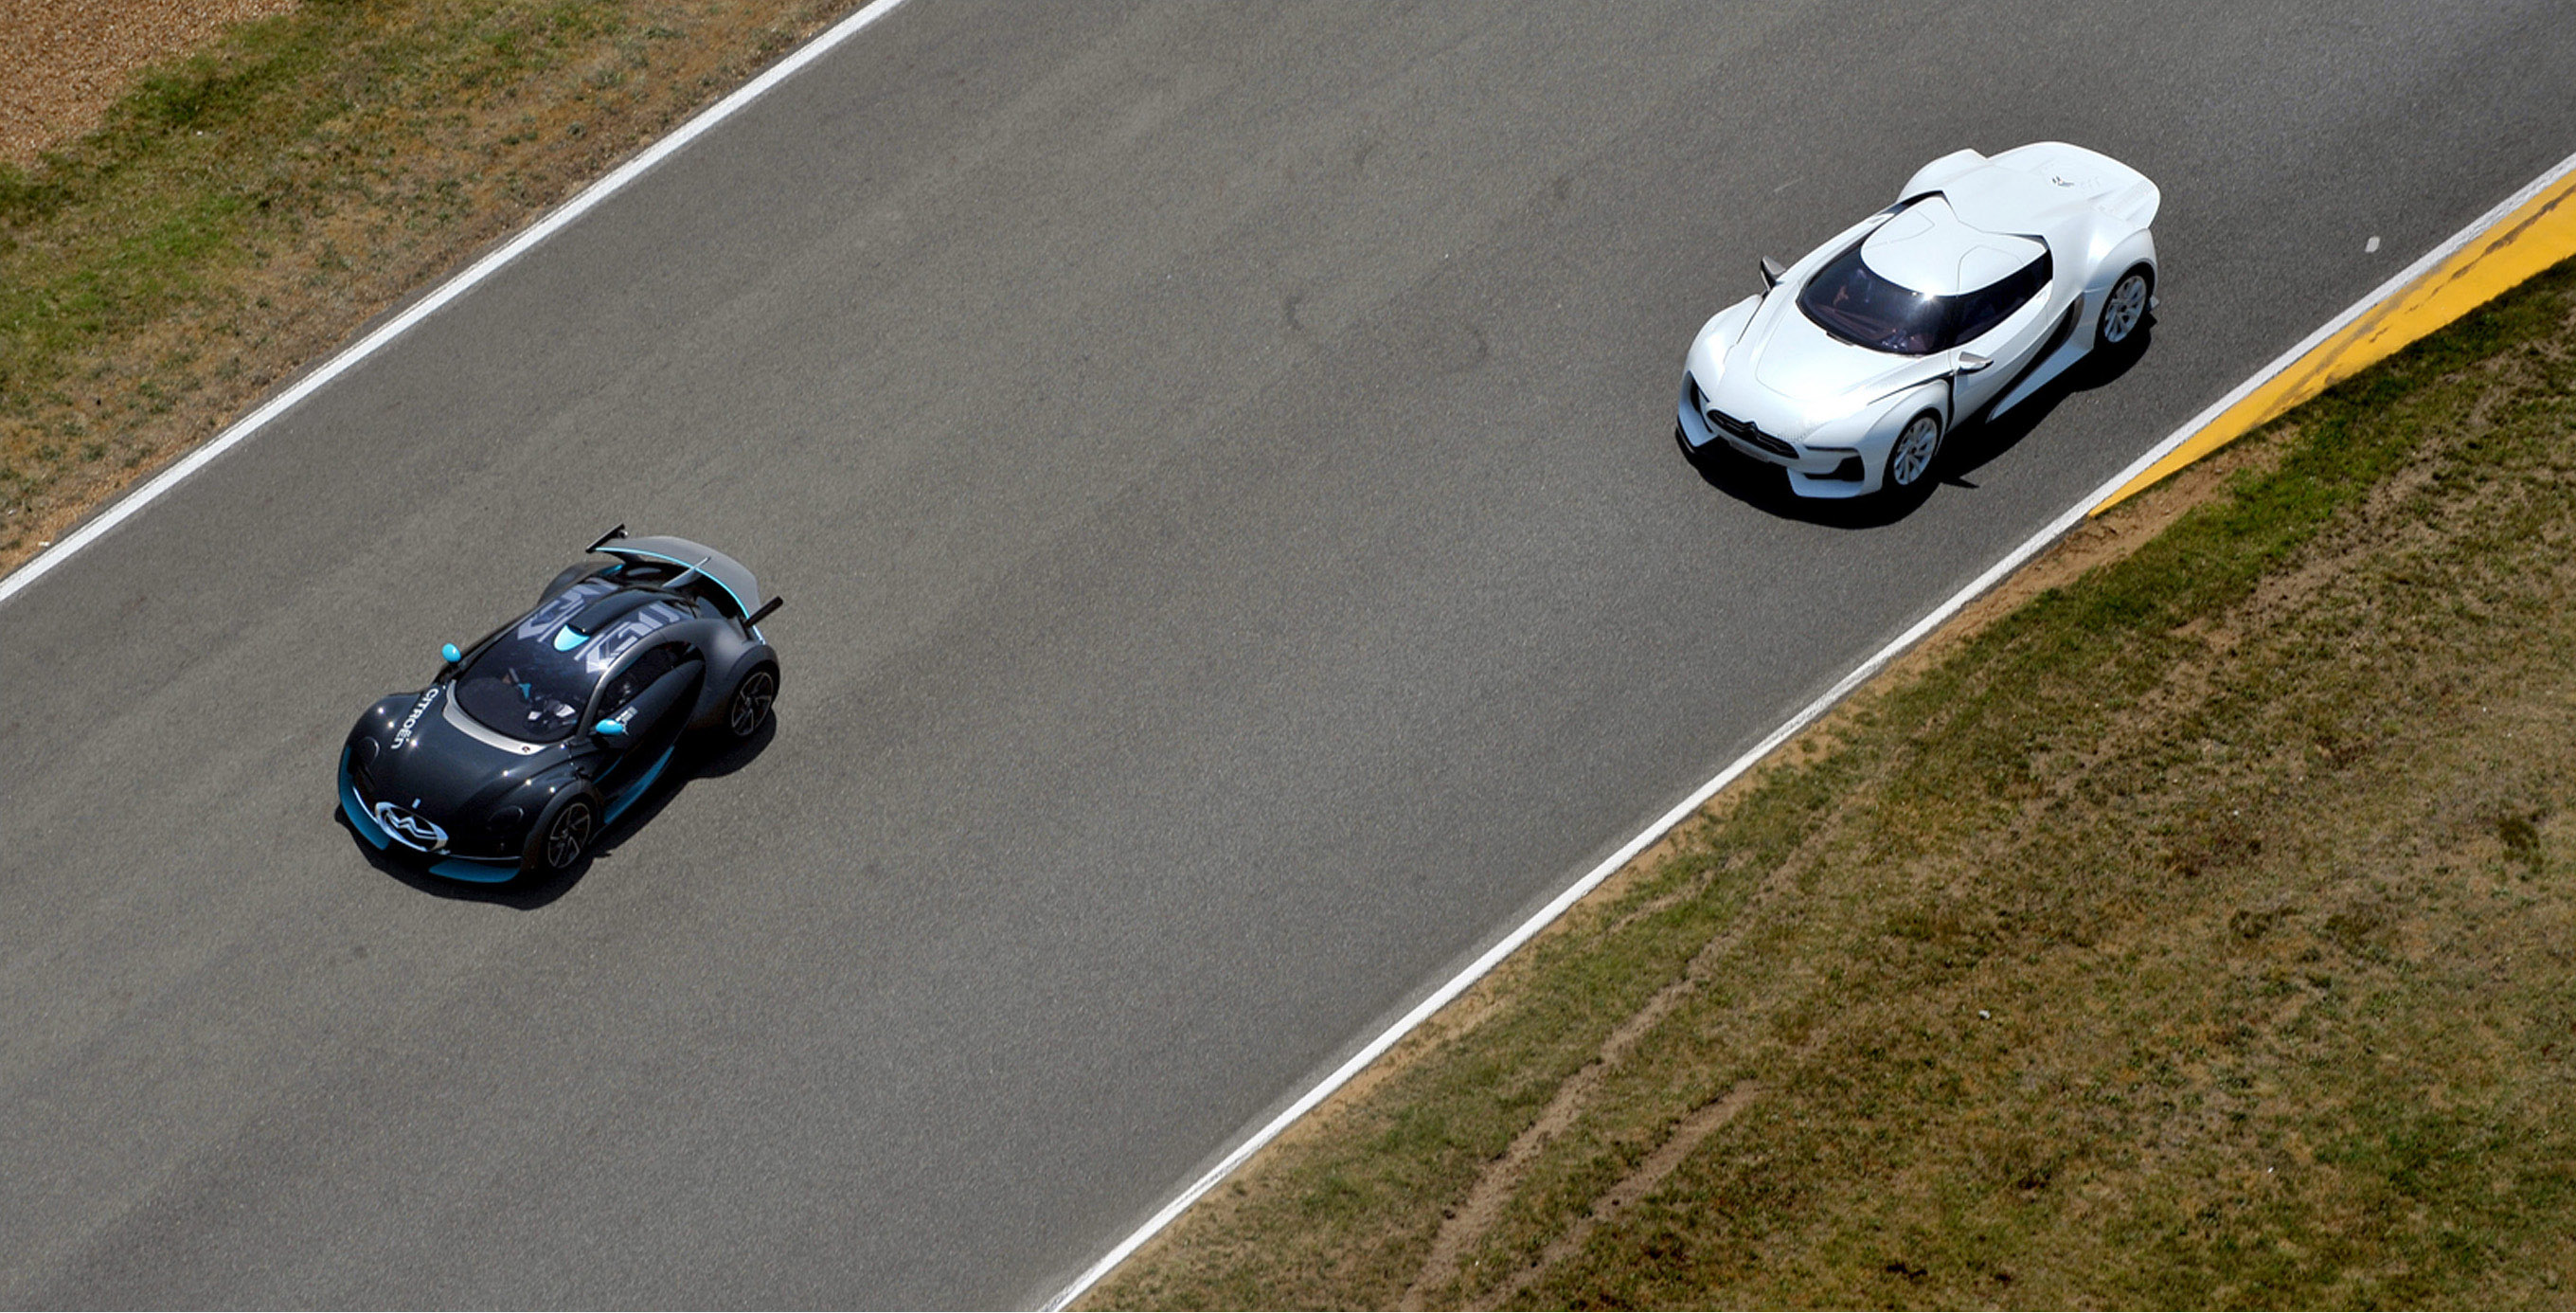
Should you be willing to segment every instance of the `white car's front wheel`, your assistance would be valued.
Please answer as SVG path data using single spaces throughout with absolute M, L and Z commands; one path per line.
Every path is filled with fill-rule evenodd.
M 1886 490 L 1896 493 L 1910 492 L 1922 484 L 1929 474 L 1940 447 L 1942 436 L 1941 420 L 1934 412 L 1926 411 L 1913 417 L 1900 432 L 1889 452 L 1885 476 Z
M 2113 287 L 2103 306 L 2098 324 L 2098 341 L 2105 346 L 2117 346 L 2126 342 L 2141 324 L 2150 304 L 2153 278 L 2151 273 L 2145 266 L 2137 266 L 2126 272 Z

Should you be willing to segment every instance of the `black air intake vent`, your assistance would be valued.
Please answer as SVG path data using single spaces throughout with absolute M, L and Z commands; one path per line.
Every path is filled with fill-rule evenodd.
M 1758 426 L 1712 408 L 1705 412 L 1712 427 L 1770 454 L 1786 459 L 1797 459 L 1797 449 L 1788 442 L 1765 433 Z

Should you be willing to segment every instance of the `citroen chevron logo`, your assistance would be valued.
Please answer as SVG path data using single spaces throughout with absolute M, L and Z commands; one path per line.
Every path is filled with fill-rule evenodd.
M 436 851 L 444 847 L 449 835 L 439 826 L 389 801 L 382 801 L 373 806 L 372 814 L 392 838 L 408 847 L 425 852 Z

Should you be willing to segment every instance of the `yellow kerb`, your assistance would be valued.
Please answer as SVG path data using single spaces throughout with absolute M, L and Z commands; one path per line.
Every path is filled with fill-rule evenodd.
M 2569 173 L 2440 264 L 2416 278 L 2239 401 L 2173 451 L 2091 509 L 2095 516 L 2334 385 L 2404 348 L 2576 252 L 2576 173 Z

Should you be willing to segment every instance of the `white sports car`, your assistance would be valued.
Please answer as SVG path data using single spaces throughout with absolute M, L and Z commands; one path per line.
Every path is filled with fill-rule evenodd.
M 1807 497 L 1840 498 L 1924 490 L 1945 434 L 1969 416 L 2006 412 L 2095 349 L 2128 342 L 2152 307 L 2157 265 L 2150 227 L 2161 201 L 2158 187 L 2140 173 L 2100 153 L 2052 141 L 2024 146 L 1990 157 L 1965 149 L 1937 159 L 1913 175 L 1896 204 L 1845 230 L 1788 268 L 1763 260 L 1766 292 L 1725 308 L 1704 324 L 1686 354 L 1678 417 L 1680 441 L 1694 457 L 1715 441 L 1786 470 L 1791 489 Z

